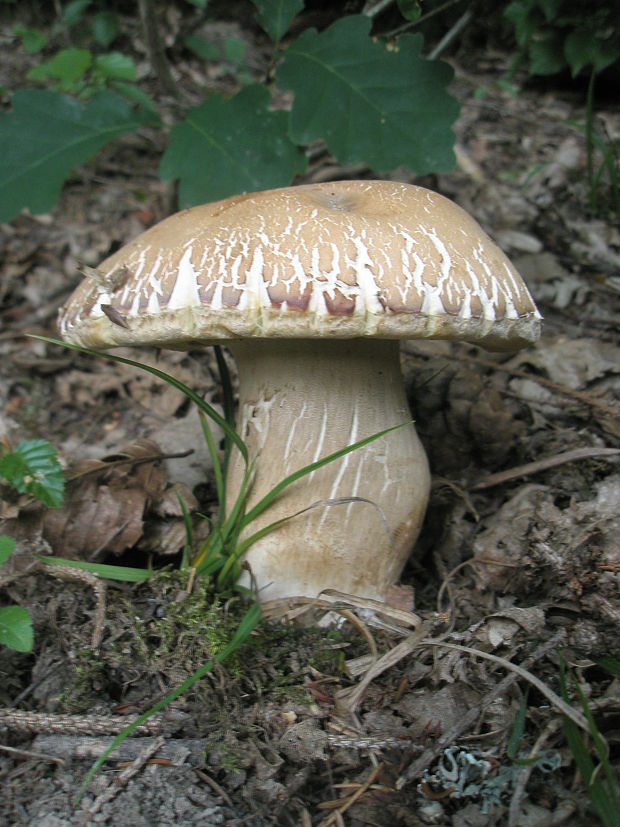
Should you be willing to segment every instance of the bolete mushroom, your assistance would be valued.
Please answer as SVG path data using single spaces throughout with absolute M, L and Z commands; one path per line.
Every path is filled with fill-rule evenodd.
M 539 338 L 540 316 L 522 279 L 506 257 L 468 214 L 444 197 L 417 186 L 377 181 L 343 181 L 294 187 L 239 196 L 180 212 L 145 232 L 100 264 L 101 282 L 88 279 L 77 288 L 60 313 L 60 331 L 67 341 L 95 348 L 141 344 L 186 349 L 217 343 L 226 344 L 237 362 L 240 384 L 237 428 L 257 465 L 248 508 L 286 475 L 364 437 L 410 419 L 399 366 L 399 340 L 417 338 L 462 339 L 495 349 L 517 349 Z M 304 511 L 250 547 L 246 558 L 262 599 L 294 595 L 315 596 L 328 587 L 380 600 L 397 580 L 419 532 L 430 491 L 426 455 L 411 423 L 293 483 L 251 527 L 252 532 L 282 517 Z M 239 455 L 230 465 L 227 498 L 231 503 L 244 471 Z

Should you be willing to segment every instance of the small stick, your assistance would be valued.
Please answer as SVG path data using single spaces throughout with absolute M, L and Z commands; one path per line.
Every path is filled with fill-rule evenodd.
M 151 757 L 162 747 L 166 740 L 161 736 L 152 740 L 152 743 L 146 745 L 141 752 L 130 765 L 123 770 L 116 778 L 95 800 L 87 810 L 89 814 L 94 815 L 100 810 L 102 806 L 112 800 L 116 796 L 132 777 L 134 777 L 145 765 Z
M 215 793 L 220 796 L 229 807 L 233 806 L 231 799 L 222 787 L 203 770 L 194 767 L 195 774 L 203 781 L 208 784 Z
M 620 417 L 620 409 L 614 407 L 603 402 L 589 394 L 552 381 L 528 371 L 512 367 L 481 357 L 475 357 L 459 354 L 457 358 L 461 360 L 474 363 L 489 368 L 506 372 L 517 377 L 531 380 L 542 386 L 594 408 L 614 417 Z
M 32 758 L 43 761 L 48 761 L 63 766 L 66 764 L 65 760 L 52 755 L 21 749 L 20 749 L 5 745 L 0 745 L 0 750 L 1 750 L 17 757 L 24 758 Z
M 512 672 L 499 682 L 486 696 L 481 702 L 468 710 L 456 724 L 441 736 L 437 740 L 433 746 L 426 749 L 419 757 L 396 781 L 396 789 L 399 790 L 419 776 L 435 759 L 447 745 L 455 741 L 468 729 L 496 698 L 506 693 L 519 676 L 516 672 Z M 537 662 L 543 658 L 550 652 L 565 641 L 566 635 L 565 630 L 560 630 L 546 642 L 537 647 L 533 653 L 522 662 L 520 669 L 524 671 L 528 670 Z
M 568 463 L 596 457 L 612 457 L 620 455 L 620 449 L 601 447 L 587 447 L 564 452 L 559 454 L 489 475 L 470 488 L 475 491 L 492 487 L 514 479 L 538 473 L 542 471 Z
M 37 735 L 32 744 L 35 750 L 59 755 L 66 758 L 82 760 L 96 760 L 108 749 L 110 742 L 108 737 L 69 736 L 59 735 Z M 170 738 L 164 740 L 156 749 L 161 750 L 159 758 L 170 760 L 173 764 L 179 764 L 179 755 L 183 756 L 183 761 L 192 766 L 201 766 L 204 759 L 204 752 L 207 743 L 205 739 L 176 739 Z M 160 741 L 159 737 L 129 737 L 116 747 L 107 760 L 119 762 L 132 761 L 141 755 L 145 749 Z
M 51 714 L 12 709 L 0 709 L 0 727 L 20 732 L 77 735 L 105 735 L 119 733 L 132 722 L 125 716 Z M 150 720 L 133 731 L 137 735 L 154 734 L 161 734 L 163 727 L 162 718 Z
M 319 823 L 318 827 L 329 827 L 334 824 L 338 824 L 338 816 L 342 817 L 342 814 L 350 808 L 373 784 L 383 766 L 380 764 L 373 769 L 368 778 L 351 796 L 349 796 L 339 808 L 325 819 Z

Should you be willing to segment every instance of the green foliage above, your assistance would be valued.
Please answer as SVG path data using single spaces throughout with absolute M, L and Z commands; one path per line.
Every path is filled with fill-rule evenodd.
M 33 631 L 31 619 L 26 609 L 16 605 L 0 608 L 0 643 L 20 652 L 30 652 L 33 645 Z M 14 540 L 7 536 L 0 536 L 0 568 L 13 551 L 16 544 Z
M 20 25 L 16 25 L 13 29 L 14 34 L 21 39 L 24 50 L 30 54 L 35 54 L 39 52 L 46 46 L 48 39 L 46 34 L 39 30 Z
M 400 38 L 398 50 L 392 51 L 369 37 L 371 21 L 362 15 L 342 18 L 320 34 L 314 29 L 307 30 L 287 50 L 283 61 L 275 73 L 278 86 L 293 90 L 295 96 L 291 114 L 291 137 L 296 143 L 305 144 L 322 138 L 333 155 L 343 164 L 365 163 L 379 171 L 391 170 L 402 165 L 419 174 L 451 169 L 456 161 L 452 149 L 454 138 L 450 125 L 458 115 L 458 103 L 445 90 L 454 73 L 447 64 L 421 59 L 422 36 L 407 36 Z
M 52 81 L 52 88 L 59 91 L 72 93 L 84 99 L 88 99 L 107 85 L 116 81 L 134 81 L 137 73 L 136 66 L 130 57 L 119 52 L 113 52 L 95 56 L 88 49 L 68 48 L 58 52 L 48 61 L 40 63 L 28 72 L 28 79 L 38 81 Z
M 264 83 L 254 83 L 244 60 L 245 42 L 231 38 L 218 48 L 196 34 L 188 34 L 181 42 L 201 59 L 218 60 L 236 81 L 238 91 L 230 96 L 213 95 L 184 113 L 169 128 L 169 145 L 158 167 L 163 180 L 179 180 L 180 205 L 184 207 L 251 191 L 288 185 L 307 168 L 306 145 L 322 140 L 335 159 L 343 165 L 362 163 L 380 173 L 404 166 L 419 174 L 450 169 L 454 164 L 452 124 L 460 108 L 446 90 L 454 72 L 446 63 L 421 58 L 422 36 L 405 35 L 390 44 L 371 36 L 371 19 L 362 15 L 344 16 L 321 33 L 308 28 L 282 52 L 277 48 L 297 13 L 303 9 L 303 0 L 254 0 L 257 21 L 275 44 L 271 57 L 264 62 Z M 73 45 L 58 51 L 29 71 L 28 79 L 52 87 L 45 91 L 19 90 L 12 95 L 11 110 L 0 114 L 0 221 L 10 220 L 24 207 L 36 214 L 50 210 L 71 170 L 93 157 L 102 147 L 124 133 L 146 126 L 163 126 L 151 99 L 136 81 L 136 67 L 131 58 L 118 52 L 98 54 L 90 49 L 109 45 L 118 34 L 118 17 L 90 0 L 74 0 L 63 7 L 63 26 L 71 29 Z M 410 17 L 418 14 L 418 0 L 402 0 L 402 6 Z M 281 99 L 293 102 L 283 109 Z
M 64 478 L 54 447 L 45 439 L 21 441 L 14 451 L 3 453 L 0 457 L 0 477 L 20 493 L 30 494 L 49 507 L 57 507 L 62 503 L 64 492 Z
M 59 93 L 45 90 L 19 90 L 12 97 L 12 111 L 0 114 L 0 221 L 9 221 L 25 206 L 34 214 L 48 212 L 57 200 L 65 178 L 74 167 L 89 160 L 108 143 L 124 133 L 155 122 L 153 115 L 133 108 L 119 96 L 107 91 L 99 93 L 87 104 Z
M 162 180 L 179 179 L 179 200 L 182 207 L 226 197 L 234 193 L 266 189 L 288 184 L 294 175 L 305 171 L 306 157 L 287 137 L 287 113 L 269 111 L 270 94 L 264 86 L 253 85 L 247 87 L 230 100 L 217 94 L 207 99 L 198 107 L 190 111 L 186 119 L 171 130 L 170 144 L 162 159 L 159 170 Z
M 615 2 L 607 2 L 593 6 L 574 0 L 512 0 L 505 9 L 504 15 L 514 28 L 515 36 L 523 56 L 527 58 L 530 73 L 534 75 L 546 75 L 558 73 L 568 67 L 574 77 L 588 66 L 597 73 L 620 60 L 620 16 Z
M 251 0 L 257 9 L 255 17 L 260 26 L 269 36 L 276 45 L 288 30 L 294 17 L 301 11 L 304 5 L 303 0 Z

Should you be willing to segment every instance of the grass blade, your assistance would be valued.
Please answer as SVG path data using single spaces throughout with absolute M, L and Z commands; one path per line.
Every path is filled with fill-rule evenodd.
M 92 766 L 79 790 L 76 805 L 80 801 L 89 783 L 111 753 L 118 746 L 138 727 L 190 689 L 194 684 L 212 670 L 215 664 L 223 662 L 243 644 L 260 621 L 261 611 L 259 604 L 254 603 L 242 619 L 232 639 L 221 651 L 172 691 L 137 718 L 117 736 L 113 740 L 110 745 Z
M 221 347 L 216 345 L 214 348 L 222 390 L 223 398 L 223 407 L 225 418 L 233 430 L 235 429 L 235 420 L 234 397 L 230 373 Z M 225 431 L 224 452 L 222 463 L 224 481 L 227 477 L 229 461 L 232 450 L 233 444 L 227 433 Z M 220 501 L 221 509 L 221 513 L 225 514 L 225 491 L 224 496 Z
M 601 764 L 608 782 L 606 786 L 600 778 L 577 726 L 565 716 L 563 723 L 563 729 L 566 740 L 589 796 L 605 827 L 617 827 L 617 815 L 620 810 L 620 802 L 604 745 L 592 716 L 586 700 L 573 675 L 571 675 L 575 684 Z M 566 677 L 566 666 L 564 660 L 560 655 L 560 685 L 562 696 L 566 702 L 570 701 Z
M 193 543 L 193 527 L 191 517 L 183 499 L 179 494 L 175 486 L 175 494 L 181 510 L 185 529 L 185 541 L 183 551 L 182 560 L 180 568 L 182 571 L 187 569 L 191 554 L 191 550 Z
M 219 517 L 220 523 L 223 518 L 225 513 L 225 479 L 219 457 L 216 444 L 206 416 L 202 411 L 199 411 L 199 419 L 208 449 L 212 464 L 215 478 L 217 498 L 220 513 Z
M 126 582 L 137 583 L 145 581 L 155 574 L 154 570 L 87 562 L 55 557 L 47 557 L 40 555 L 34 555 L 37 559 L 46 565 L 78 569 L 93 573 L 105 579 Z
M 236 432 L 222 416 L 196 393 L 181 381 L 159 369 L 152 366 L 146 365 L 131 359 L 112 354 L 105 351 L 97 351 L 50 337 L 29 334 L 29 337 L 81 353 L 87 355 L 105 359 L 114 362 L 142 369 L 161 379 L 177 389 L 194 402 L 200 410 L 216 423 L 238 449 L 247 464 L 248 460 L 247 448 Z
M 292 473 L 271 489 L 243 518 L 241 528 L 245 527 L 269 506 L 283 490 L 301 478 L 346 455 L 365 446 L 391 432 L 412 423 L 408 421 L 390 427 L 358 441 L 335 452 Z

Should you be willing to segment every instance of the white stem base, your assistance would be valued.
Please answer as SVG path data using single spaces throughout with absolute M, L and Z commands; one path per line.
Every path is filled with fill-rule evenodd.
M 330 588 L 370 598 L 384 599 L 389 586 L 397 581 L 421 527 L 430 488 L 430 478 L 426 455 L 411 423 L 293 483 L 246 531 L 244 537 L 279 519 L 319 503 L 252 545 L 245 558 L 262 601 L 294 595 L 317 597 L 322 590 Z M 247 511 L 288 474 L 358 440 L 411 419 L 403 387 L 397 342 L 356 340 L 332 342 L 273 340 L 234 343 L 232 349 L 240 375 L 240 400 L 237 429 L 257 464 Z M 230 509 L 245 470 L 240 455 L 234 451 L 229 470 L 226 498 Z M 361 498 L 357 501 L 337 502 L 350 497 Z M 242 581 L 249 586 L 250 576 L 245 574 Z

